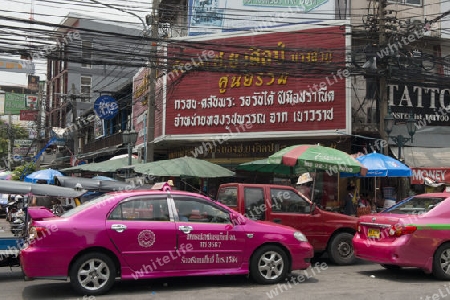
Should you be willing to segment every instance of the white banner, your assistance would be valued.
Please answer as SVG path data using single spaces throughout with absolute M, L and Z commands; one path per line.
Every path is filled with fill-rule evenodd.
M 335 1 L 331 0 L 235 0 L 231 1 L 223 0 L 189 0 L 189 35 L 198 35 L 216 33 L 228 31 L 247 30 L 255 32 L 263 32 L 270 28 L 306 23 L 312 23 L 327 19 L 335 19 Z

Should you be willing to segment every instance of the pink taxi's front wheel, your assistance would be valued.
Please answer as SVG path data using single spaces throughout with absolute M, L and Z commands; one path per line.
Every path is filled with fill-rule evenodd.
M 250 271 L 251 277 L 257 282 L 263 284 L 274 284 L 282 281 L 286 278 L 289 268 L 290 270 L 288 258 L 286 254 L 280 247 L 272 245 L 267 245 L 269 246 L 264 246 L 256 250 L 251 260 Z

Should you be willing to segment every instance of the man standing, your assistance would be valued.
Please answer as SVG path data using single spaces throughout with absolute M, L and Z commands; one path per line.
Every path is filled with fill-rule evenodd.
M 347 186 L 347 194 L 344 201 L 344 214 L 352 216 L 355 216 L 356 212 L 355 211 L 355 207 L 353 201 L 355 189 L 355 186 L 351 185 Z
M 313 182 L 313 178 L 311 177 L 310 173 L 306 172 L 308 173 L 304 173 L 300 176 L 299 176 L 297 184 L 297 190 L 306 197 L 311 200 L 311 186 Z

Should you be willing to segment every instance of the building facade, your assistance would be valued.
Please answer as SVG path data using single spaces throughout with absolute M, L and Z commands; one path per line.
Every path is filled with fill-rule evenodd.
M 47 76 L 47 96 L 45 106 L 47 117 L 45 125 L 47 136 L 57 135 L 58 129 L 64 129 L 63 134 L 64 143 L 74 156 L 81 160 L 99 158 L 117 152 L 122 145 L 121 131 L 129 129 L 131 121 L 131 82 L 134 72 L 147 62 L 146 51 L 148 51 L 148 42 L 145 38 L 145 31 L 141 28 L 129 27 L 101 19 L 92 20 L 85 16 L 74 14 L 69 14 L 58 28 L 56 45 L 48 57 Z M 111 95 L 115 98 L 119 107 L 119 112 L 115 117 L 109 120 L 103 120 L 96 118 L 93 110 L 95 100 L 102 95 Z

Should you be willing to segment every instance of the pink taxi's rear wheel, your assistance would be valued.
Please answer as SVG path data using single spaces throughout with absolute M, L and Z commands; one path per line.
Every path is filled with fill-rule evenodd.
M 78 258 L 72 266 L 69 273 L 71 285 L 75 291 L 82 295 L 100 295 L 105 293 L 110 290 L 114 283 L 116 275 L 116 268 L 114 263 L 110 257 L 102 253 L 88 253 Z
M 433 269 L 432 271 L 434 276 L 439 279 L 444 280 L 450 280 L 450 243 L 446 243 L 442 245 L 436 250 L 436 251 L 434 255 L 433 264 Z

